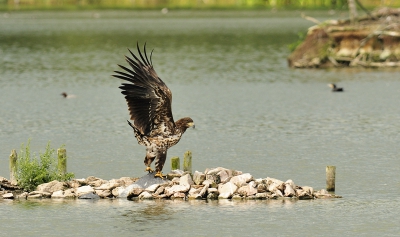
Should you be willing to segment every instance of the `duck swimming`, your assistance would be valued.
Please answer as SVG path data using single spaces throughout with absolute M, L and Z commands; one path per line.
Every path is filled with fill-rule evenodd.
M 327 85 L 332 89 L 332 92 L 342 92 L 345 90 L 342 88 L 338 88 L 335 84 L 331 83 Z
M 62 96 L 67 99 L 71 98 L 75 98 L 77 96 L 75 95 L 69 95 L 65 92 L 61 93 Z

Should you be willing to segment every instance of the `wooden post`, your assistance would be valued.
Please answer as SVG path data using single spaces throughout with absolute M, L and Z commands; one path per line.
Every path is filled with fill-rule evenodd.
M 335 178 L 336 166 L 326 166 L 326 187 L 327 191 L 331 191 L 334 192 L 335 190 Z
M 58 160 L 58 171 L 60 175 L 63 175 L 67 173 L 67 162 L 66 149 L 64 148 L 60 148 L 57 150 Z
M 171 160 L 171 170 L 175 170 L 180 169 L 180 158 L 176 156 L 174 157 L 172 157 Z
M 189 171 L 187 172 L 192 173 L 192 152 L 190 151 L 188 151 L 184 153 L 183 170 L 184 171 Z
M 17 154 L 15 149 L 13 149 L 9 157 L 9 161 L 10 179 L 11 183 L 16 183 L 17 181 L 17 173 L 16 175 L 17 169 Z

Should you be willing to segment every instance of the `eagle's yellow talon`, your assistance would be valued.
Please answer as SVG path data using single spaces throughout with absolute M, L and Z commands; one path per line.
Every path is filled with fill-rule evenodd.
M 162 172 L 160 171 L 158 171 L 155 175 L 154 177 L 161 177 L 159 178 L 164 179 L 163 176 Z
M 150 172 L 148 173 L 153 173 L 155 171 L 150 168 L 152 167 L 146 167 L 146 170 L 144 170 Z

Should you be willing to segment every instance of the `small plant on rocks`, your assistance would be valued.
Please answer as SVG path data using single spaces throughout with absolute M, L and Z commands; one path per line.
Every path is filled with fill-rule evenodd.
M 56 180 L 61 181 L 65 181 L 74 178 L 74 173 L 60 173 L 57 168 L 57 155 L 54 149 L 50 148 L 50 141 L 47 145 L 44 153 L 40 153 L 38 158 L 34 153 L 31 157 L 30 144 L 30 139 L 25 147 L 22 143 L 20 154 L 17 161 L 17 179 L 18 185 L 22 188 L 27 191 L 33 191 L 38 185 Z

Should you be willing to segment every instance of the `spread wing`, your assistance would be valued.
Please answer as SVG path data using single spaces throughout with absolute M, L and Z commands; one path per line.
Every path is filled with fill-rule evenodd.
M 171 91 L 161 79 L 157 75 L 153 67 L 151 59 L 152 51 L 150 55 L 150 61 L 147 56 L 146 49 L 146 45 L 144 45 L 144 56 L 141 52 L 138 44 L 137 48 L 140 59 L 128 49 L 133 59 L 126 56 L 125 58 L 132 69 L 119 65 L 125 72 L 115 71 L 116 75 L 113 76 L 126 81 L 130 83 L 124 83 L 119 87 L 124 95 L 127 102 L 130 113 L 130 119 L 134 121 L 134 125 L 139 129 L 142 134 L 147 136 L 164 135 L 168 135 L 174 131 L 175 127 L 171 109 L 172 95 Z

